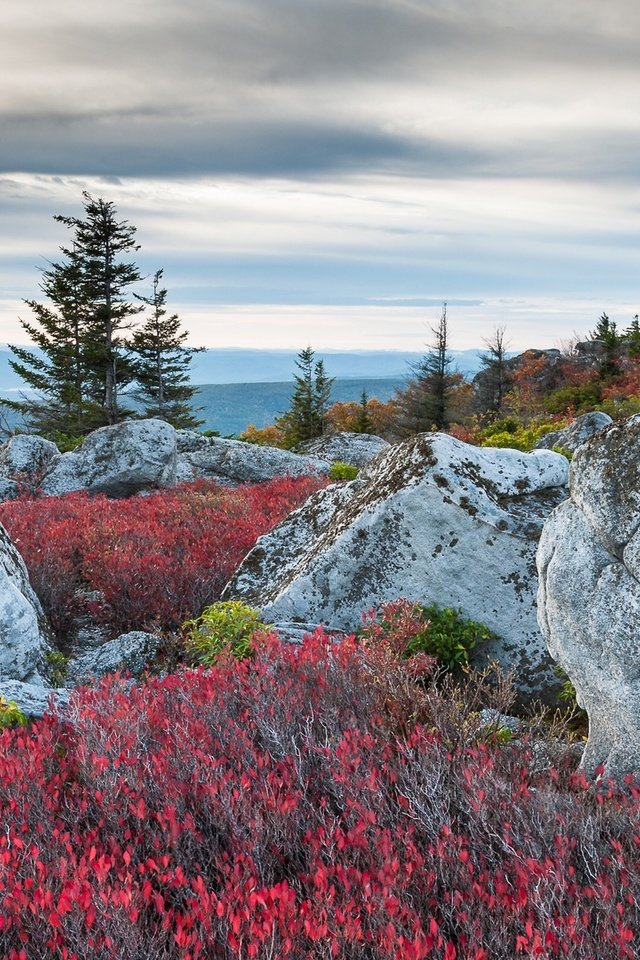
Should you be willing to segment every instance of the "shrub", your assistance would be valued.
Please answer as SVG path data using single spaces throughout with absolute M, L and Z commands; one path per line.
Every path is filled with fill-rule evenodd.
M 262 621 L 259 611 L 239 601 L 225 601 L 216 603 L 206 608 L 199 617 L 184 624 L 182 629 L 186 631 L 185 648 L 191 660 L 204 666 L 214 666 L 220 657 L 226 653 L 240 659 L 253 653 L 253 642 L 256 634 L 264 634 L 268 629 Z
M 455 670 L 468 665 L 470 653 L 478 643 L 496 637 L 485 625 L 463 617 L 461 611 L 450 608 L 441 608 L 436 605 L 427 606 L 406 600 L 401 600 L 383 604 L 378 611 L 369 611 L 364 617 L 357 635 L 369 639 L 392 641 L 400 648 L 403 656 L 411 658 L 421 653 L 435 659 L 438 665 L 449 670 Z
M 82 595 L 96 590 L 103 600 L 92 605 L 91 617 L 109 626 L 113 634 L 135 629 L 176 629 L 184 620 L 197 616 L 205 605 L 216 599 L 229 576 L 258 538 L 326 482 L 313 478 L 282 477 L 268 483 L 229 489 L 204 480 L 144 497 L 116 500 L 81 493 L 32 500 L 24 498 L 0 504 L 0 517 L 26 561 L 32 583 L 59 639 L 63 642 L 80 609 Z
M 329 472 L 329 477 L 332 481 L 336 482 L 351 481 L 357 477 L 359 470 L 356 466 L 340 461 L 335 461 L 331 466 Z
M 268 638 L 252 658 L 154 679 L 137 688 L 115 676 L 74 694 L 65 721 L 54 717 L 0 735 L 0 955 L 8 960 L 55 958 L 70 960 L 185 960 L 267 958 L 300 960 L 509 960 L 540 957 L 576 960 L 630 960 L 638 954 L 640 882 L 640 787 L 630 779 L 618 788 L 605 781 L 591 786 L 551 742 L 535 753 L 525 737 L 502 743 L 466 735 L 466 705 L 485 697 L 483 684 L 414 692 L 414 716 L 403 735 L 387 721 L 389 690 L 405 695 L 397 660 L 388 661 L 385 684 L 370 668 L 361 645 L 351 639 L 332 647 L 319 630 L 299 649 Z
M 0 695 L 0 729 L 4 729 L 16 726 L 22 726 L 26 725 L 27 721 L 26 717 L 21 709 L 14 701 L 8 700 Z
M 533 421 L 526 425 L 513 418 L 508 418 L 504 420 L 495 422 L 480 432 L 480 445 L 484 447 L 513 448 L 529 453 L 535 446 L 538 440 L 548 433 L 560 429 L 565 425 L 564 421 L 551 422 Z

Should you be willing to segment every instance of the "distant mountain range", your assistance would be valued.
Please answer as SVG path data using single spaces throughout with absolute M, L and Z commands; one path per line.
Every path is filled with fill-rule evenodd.
M 194 355 L 191 367 L 191 379 L 193 384 L 263 383 L 291 381 L 296 370 L 295 363 L 297 351 L 291 350 L 225 349 L 213 349 Z M 411 363 L 417 362 L 424 354 L 413 352 L 387 351 L 316 351 L 316 358 L 324 360 L 328 375 L 338 378 L 406 378 Z M 8 364 L 12 355 L 8 349 L 0 347 L 0 391 L 12 391 L 20 388 L 23 384 Z M 465 375 L 472 375 L 480 368 L 479 350 L 451 351 L 454 365 Z
M 192 357 L 192 383 L 199 388 L 193 402 L 204 422 L 201 429 L 213 429 L 225 435 L 240 433 L 250 422 L 258 427 L 273 423 L 274 419 L 288 408 L 293 386 L 297 351 L 274 350 L 212 349 Z M 328 375 L 336 378 L 332 392 L 332 402 L 359 400 L 364 387 L 368 396 L 384 401 L 405 385 L 412 364 L 424 356 L 420 353 L 372 351 L 342 352 L 318 351 L 315 358 L 324 360 Z M 15 396 L 25 386 L 9 366 L 10 350 L 0 348 L 0 395 Z M 452 351 L 454 366 L 468 377 L 480 369 L 479 350 Z M 16 418 L 9 414 L 7 418 L 12 425 L 16 424 Z

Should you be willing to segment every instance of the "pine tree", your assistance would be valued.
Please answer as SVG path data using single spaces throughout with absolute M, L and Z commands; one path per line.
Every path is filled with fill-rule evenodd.
M 330 399 L 334 378 L 330 378 L 326 375 L 323 360 L 315 361 L 315 352 L 310 346 L 300 351 L 295 363 L 301 373 L 294 375 L 295 386 L 289 410 L 275 422 L 284 432 L 288 445 L 293 446 L 322 435 L 326 425 L 326 414 Z
M 640 319 L 637 313 L 628 328 L 624 331 L 623 338 L 628 342 L 628 353 L 631 358 L 636 359 L 640 359 Z
M 421 432 L 446 429 L 449 423 L 451 393 L 454 387 L 463 380 L 459 373 L 451 373 L 449 369 L 452 361 L 448 348 L 448 333 L 447 306 L 445 301 L 438 325 L 431 328 L 434 340 L 430 350 L 412 369 L 414 375 L 410 380 L 406 389 L 396 396 L 399 410 L 398 421 L 398 430 L 401 436 L 407 436 Z
M 198 388 L 189 385 L 189 368 L 193 354 L 199 351 L 184 345 L 189 333 L 180 331 L 180 320 L 176 314 L 167 316 L 166 304 L 167 290 L 160 286 L 164 271 L 158 270 L 153 277 L 153 290 L 150 297 L 135 295 L 139 301 L 152 309 L 143 326 L 136 331 L 130 341 L 130 354 L 128 366 L 133 373 L 138 386 L 133 392 L 134 399 L 143 405 L 144 417 L 155 417 L 166 421 L 179 429 L 195 428 L 204 422 L 195 418 L 192 407 L 192 399 Z
M 478 402 L 481 409 L 489 411 L 497 417 L 501 415 L 505 396 L 511 387 L 511 379 L 507 365 L 507 349 L 508 345 L 505 339 L 505 330 L 504 326 L 497 326 L 491 338 L 485 339 L 484 342 L 488 349 L 486 353 L 480 355 L 482 368 L 478 376 Z
M 358 413 L 353 426 L 353 432 L 364 434 L 372 434 L 375 430 L 369 414 L 368 406 L 369 402 L 366 390 L 363 386 Z
M 15 358 L 9 361 L 11 366 L 33 392 L 17 401 L 4 401 L 6 406 L 20 413 L 32 430 L 55 438 L 58 434 L 82 435 L 102 423 L 100 407 L 90 399 L 87 384 L 87 370 L 83 344 L 87 331 L 90 308 L 86 301 L 82 270 L 75 260 L 53 263 L 44 271 L 40 287 L 48 302 L 43 304 L 31 299 L 24 301 L 34 314 L 34 322 L 20 321 L 23 328 L 40 352 L 36 353 L 25 347 L 9 345 Z
M 130 325 L 130 319 L 143 309 L 126 298 L 130 286 L 142 279 L 137 266 L 121 257 L 140 249 L 134 240 L 136 229 L 125 221 L 117 221 L 114 203 L 101 199 L 95 200 L 84 191 L 84 219 L 58 215 L 54 218 L 74 231 L 73 248 L 61 248 L 68 260 L 82 277 L 83 299 L 88 308 L 83 346 L 91 398 L 102 409 L 104 422 L 108 424 L 117 423 L 130 413 L 118 405 L 118 390 L 132 380 L 132 373 L 126 363 L 122 334 Z
M 615 376 L 620 372 L 619 361 L 619 348 L 623 338 L 618 334 L 616 322 L 611 320 L 604 311 L 594 330 L 588 335 L 591 340 L 599 341 L 604 347 L 603 356 L 598 370 L 600 378 L 604 379 Z

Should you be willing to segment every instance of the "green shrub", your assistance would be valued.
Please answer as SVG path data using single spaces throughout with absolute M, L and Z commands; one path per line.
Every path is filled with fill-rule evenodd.
M 229 654 L 238 659 L 250 656 L 254 651 L 253 642 L 256 635 L 267 632 L 268 628 L 261 620 L 259 611 L 239 601 L 220 601 L 206 608 L 198 618 L 186 622 L 182 629 L 186 631 L 185 646 L 188 656 L 192 661 L 205 666 L 213 666 L 222 654 Z
M 54 431 L 46 435 L 48 439 L 55 443 L 61 453 L 71 452 L 81 445 L 85 437 L 63 433 L 59 431 Z
M 425 621 L 425 628 L 410 639 L 407 645 L 407 655 L 411 656 L 420 652 L 435 656 L 440 664 L 448 670 L 454 670 L 467 666 L 471 652 L 480 642 L 495 638 L 494 634 L 483 624 L 463 617 L 461 611 L 451 608 L 441 608 L 435 605 L 422 607 L 422 617 Z
M 559 445 L 555 445 L 551 448 L 553 452 L 555 452 L 563 456 L 568 460 L 571 461 L 573 457 L 573 452 Z
M 374 643 L 390 642 L 402 652 L 402 656 L 408 658 L 421 654 L 435 658 L 439 667 L 452 671 L 468 666 L 470 653 L 479 642 L 496 637 L 485 625 L 463 617 L 461 611 L 451 608 L 441 608 L 436 605 L 425 606 L 405 600 L 399 600 L 394 602 L 383 604 L 378 611 L 370 611 L 363 617 L 363 624 L 356 632 L 357 636 Z
M 480 433 L 480 446 L 486 447 L 509 448 L 517 449 L 523 452 L 530 452 L 541 438 L 548 433 L 560 429 L 565 426 L 564 422 L 533 421 L 526 425 L 521 423 L 513 418 L 509 418 L 500 421 L 496 421 Z
M 356 466 L 340 461 L 336 461 L 331 466 L 329 472 L 330 479 L 336 482 L 350 481 L 356 478 L 359 471 Z
M 68 674 L 69 661 L 69 657 L 59 651 L 51 651 L 44 657 L 48 668 L 49 679 L 52 685 L 56 687 L 62 686 Z
M 7 700 L 0 695 L 0 729 L 21 725 L 26 725 L 27 719 L 25 715 L 19 707 L 14 701 Z

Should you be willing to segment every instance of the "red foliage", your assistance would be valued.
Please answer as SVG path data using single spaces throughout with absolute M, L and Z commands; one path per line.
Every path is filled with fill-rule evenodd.
M 333 647 L 319 632 L 298 650 L 268 638 L 251 661 L 228 661 L 211 671 L 187 671 L 137 687 L 116 677 L 76 694 L 65 721 L 52 718 L 0 735 L 0 955 L 8 960 L 63 958 L 67 960 L 174 960 L 268 958 L 371 960 L 513 960 L 524 957 L 612 960 L 638 956 L 640 879 L 640 791 L 636 785 L 591 787 L 582 776 L 546 768 L 524 743 L 453 742 L 439 730 L 437 713 L 399 738 L 385 718 L 388 684 L 382 692 L 362 649 L 352 639 Z M 391 656 L 385 667 L 392 675 L 400 666 Z
M 155 625 L 169 629 L 198 614 L 204 605 L 216 598 L 230 575 L 258 538 L 323 484 L 314 478 L 293 479 L 285 476 L 269 483 L 229 489 L 203 481 L 143 497 L 116 500 L 80 493 L 59 497 L 17 500 L 0 504 L 0 518 L 25 559 L 33 585 L 57 634 L 62 638 L 77 612 L 77 591 L 99 591 L 105 599 L 91 611 L 93 618 L 120 631 Z

